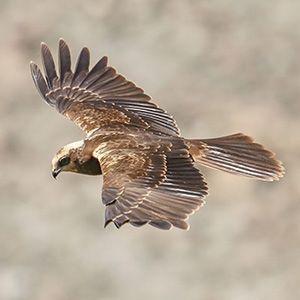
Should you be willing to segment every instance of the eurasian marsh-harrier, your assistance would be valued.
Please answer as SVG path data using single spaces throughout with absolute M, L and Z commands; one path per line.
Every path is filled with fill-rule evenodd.
M 62 38 L 59 42 L 59 75 L 57 75 L 54 62 L 49 48 L 42 42 L 41 47 L 45 78 L 37 65 L 31 62 L 31 73 L 37 89 L 46 102 L 79 126 L 86 135 L 85 139 L 68 145 L 59 150 L 52 162 L 52 173 L 55 178 L 61 171 L 67 171 L 91 175 L 103 175 L 102 201 L 106 205 L 105 216 L 105 226 L 112 221 L 118 228 L 127 222 L 136 226 L 147 224 L 163 229 L 169 229 L 173 226 L 184 229 L 189 227 L 186 221 L 189 215 L 203 205 L 208 188 L 200 171 L 195 167 L 195 163 L 234 174 L 242 175 L 251 178 L 271 181 L 282 176 L 284 172 L 280 161 L 273 158 L 274 154 L 259 144 L 253 142 L 252 138 L 241 133 L 210 139 L 186 139 L 180 136 L 178 128 L 173 118 L 165 111 L 152 102 L 150 97 L 140 88 L 115 71 L 114 67 L 107 66 L 107 57 L 102 57 L 89 72 L 89 50 L 84 46 L 78 58 L 74 74 L 71 69 L 70 50 Z

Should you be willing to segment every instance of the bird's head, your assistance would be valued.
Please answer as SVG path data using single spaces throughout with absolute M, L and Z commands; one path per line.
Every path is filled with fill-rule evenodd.
M 79 173 L 78 166 L 78 162 L 81 156 L 82 151 L 84 146 L 84 142 L 83 141 L 79 141 L 67 145 L 63 147 L 57 152 L 52 161 L 52 174 L 54 178 L 56 178 L 60 172 L 64 171 L 71 172 Z

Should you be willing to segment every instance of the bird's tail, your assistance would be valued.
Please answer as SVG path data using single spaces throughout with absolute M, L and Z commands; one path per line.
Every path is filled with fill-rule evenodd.
M 208 167 L 224 171 L 229 173 L 241 175 L 252 178 L 269 181 L 277 180 L 284 175 L 284 169 L 280 161 L 274 158 L 274 153 L 266 149 L 261 145 L 253 142 L 253 138 L 250 137 L 241 133 L 231 135 L 217 138 L 196 140 L 192 140 L 186 139 L 185 141 L 193 158 L 196 162 Z

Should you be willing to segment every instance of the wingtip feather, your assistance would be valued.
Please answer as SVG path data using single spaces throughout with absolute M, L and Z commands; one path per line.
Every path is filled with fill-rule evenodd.
M 75 76 L 74 74 L 75 79 L 77 74 L 78 75 L 80 72 L 85 71 L 83 72 L 88 72 L 90 61 L 90 53 L 88 48 L 87 47 L 83 47 L 78 57 L 75 70 Z
M 59 63 L 58 62 L 59 66 L 60 80 L 62 86 L 66 78 L 66 75 L 72 73 L 71 68 L 71 55 L 70 50 L 67 44 L 64 39 L 60 38 L 59 41 L 59 47 L 58 45 L 59 53 L 58 57 Z
M 55 66 L 55 65 L 52 54 L 48 46 L 43 42 L 41 44 L 41 53 L 42 61 L 46 78 L 47 82 L 49 87 L 53 88 L 54 81 L 57 77 Z
M 43 99 L 49 104 L 50 104 L 46 97 L 46 94 L 48 90 L 48 87 L 44 78 L 39 68 L 35 63 L 31 61 L 30 64 L 30 69 L 32 77 L 36 87 Z

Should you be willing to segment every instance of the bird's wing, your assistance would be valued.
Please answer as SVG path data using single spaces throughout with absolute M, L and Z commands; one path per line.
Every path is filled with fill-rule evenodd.
M 186 221 L 190 214 L 203 205 L 204 199 L 207 194 L 207 186 L 201 173 L 194 167 L 187 148 L 182 139 L 178 137 L 165 137 L 155 138 L 143 135 L 139 137 L 126 135 L 120 132 L 118 133 L 92 137 L 98 141 L 99 145 L 92 154 L 99 160 L 103 175 L 102 201 L 106 205 L 105 218 L 105 224 L 112 222 L 118 227 L 129 221 L 134 226 L 140 226 L 148 223 L 162 229 L 169 229 L 173 226 L 184 229 L 188 228 Z
M 156 105 L 150 101 L 151 97 L 144 93 L 142 89 L 138 87 L 132 82 L 128 81 L 124 76 L 117 74 L 115 69 L 111 66 L 107 66 L 107 57 L 103 56 L 89 72 L 89 67 L 90 57 L 88 48 L 84 47 L 81 51 L 77 61 L 74 74 L 71 69 L 71 59 L 69 47 L 62 38 L 59 42 L 59 77 L 57 74 L 53 58 L 49 49 L 43 42 L 41 45 L 41 51 L 45 77 L 37 65 L 31 62 L 31 73 L 36 86 L 41 95 L 48 104 L 57 108 L 59 112 L 63 114 L 73 121 L 88 135 L 98 129 L 110 127 L 119 127 L 120 125 L 133 126 L 171 135 L 179 135 L 178 127 L 172 117 Z

